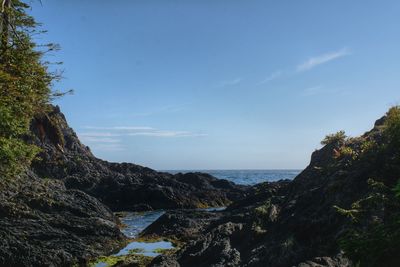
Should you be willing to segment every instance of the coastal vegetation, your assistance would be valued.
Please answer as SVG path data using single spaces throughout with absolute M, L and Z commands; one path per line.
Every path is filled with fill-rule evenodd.
M 394 106 L 387 112 L 384 123 L 380 128 L 382 138 L 379 143 L 366 140 L 364 140 L 361 146 L 361 153 L 369 162 L 369 164 L 374 164 L 376 168 L 373 178 L 368 179 L 368 184 L 371 190 L 369 194 L 353 203 L 350 209 L 337 208 L 340 213 L 352 219 L 353 226 L 339 241 L 340 245 L 346 253 L 354 262 L 360 266 L 392 266 L 399 263 L 397 258 L 392 256 L 400 250 L 400 107 Z
M 17 0 L 2 0 L 0 41 L 0 177 L 12 177 L 27 168 L 39 150 L 38 147 L 25 141 L 25 136 L 29 134 L 29 126 L 34 116 L 45 112 L 51 97 L 58 94 L 52 94 L 50 89 L 53 82 L 59 78 L 58 73 L 49 71 L 49 63 L 44 60 L 45 53 L 56 50 L 57 46 L 53 44 L 37 45 L 34 41 L 32 36 L 42 33 L 37 22 L 25 11 L 30 8 L 27 3 Z

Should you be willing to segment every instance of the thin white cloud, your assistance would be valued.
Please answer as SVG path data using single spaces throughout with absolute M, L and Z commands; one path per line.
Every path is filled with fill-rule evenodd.
M 109 143 L 113 143 L 119 142 L 119 140 L 114 137 L 131 136 L 137 136 L 160 137 L 195 137 L 206 136 L 206 134 L 187 131 L 162 130 L 151 127 L 122 126 L 114 127 L 104 127 L 86 126 L 83 128 L 92 130 L 96 129 L 96 131 L 87 132 L 79 133 L 78 136 L 85 142 Z M 109 132 L 103 132 L 103 130 L 107 130 Z
M 139 136 L 158 137 L 194 137 L 207 136 L 206 134 L 198 133 L 194 133 L 186 131 L 155 131 L 151 132 L 140 132 L 127 134 L 130 136 Z
M 297 66 L 297 71 L 300 72 L 309 70 L 317 66 L 331 61 L 351 54 L 349 50 L 347 48 L 343 48 L 340 50 L 324 54 L 319 56 L 313 57 L 309 59 L 305 62 Z
M 242 82 L 242 78 L 239 77 L 231 80 L 229 80 L 222 81 L 215 87 L 223 88 L 221 87 L 233 86 L 238 84 Z
M 78 134 L 80 138 L 85 137 L 111 137 L 120 136 L 119 134 L 107 132 L 83 132 L 85 133 L 80 133 Z
M 128 130 L 153 130 L 153 128 L 152 127 L 142 126 L 122 126 L 104 127 L 88 126 L 82 127 L 86 129 L 103 130 L 123 130 L 121 131 Z
M 78 133 L 78 135 L 82 142 L 88 145 L 93 149 L 95 150 L 110 151 L 121 151 L 126 149 L 121 145 L 121 140 L 114 137 L 116 136 L 121 136 L 105 132 L 87 132 L 85 133 Z
M 120 139 L 112 138 L 102 137 L 98 137 L 85 136 L 81 137 L 81 140 L 86 143 L 86 142 L 91 143 L 119 143 L 120 141 Z
M 269 82 L 278 78 L 282 75 L 282 72 L 280 71 L 276 71 L 274 72 L 269 75 L 263 80 L 258 83 L 258 85 L 264 84 Z

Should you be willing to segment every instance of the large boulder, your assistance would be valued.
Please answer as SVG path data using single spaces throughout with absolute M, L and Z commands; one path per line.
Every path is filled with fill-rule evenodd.
M 83 192 L 76 190 L 68 190 L 61 181 L 37 178 L 33 173 L 25 176 L 9 180 L 0 179 L 0 266 L 70 266 L 74 264 L 83 264 L 89 259 L 100 255 L 109 253 L 124 244 L 125 240 L 118 227 L 118 221 L 111 211 L 99 201 Z

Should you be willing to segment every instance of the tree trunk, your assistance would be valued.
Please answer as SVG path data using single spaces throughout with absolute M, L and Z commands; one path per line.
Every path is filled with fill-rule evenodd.
M 4 0 L 2 1 L 1 14 L 2 12 L 1 21 L 1 46 L 0 48 L 3 55 L 4 52 L 7 48 L 9 40 L 10 22 L 10 18 L 11 0 Z

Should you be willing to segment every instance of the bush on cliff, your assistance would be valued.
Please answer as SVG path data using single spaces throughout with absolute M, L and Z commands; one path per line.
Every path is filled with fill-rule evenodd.
M 374 156 L 369 155 L 362 159 L 375 166 L 376 171 L 374 179 L 369 179 L 368 182 L 370 189 L 370 193 L 363 198 L 353 203 L 349 210 L 337 208 L 339 212 L 351 218 L 353 222 L 354 226 L 341 238 L 339 242 L 346 254 L 356 265 L 369 267 L 382 266 L 400 266 L 400 257 L 397 255 L 400 250 L 400 107 L 397 106 L 390 109 L 387 113 L 383 125 L 379 127 L 380 133 L 378 136 L 379 145 L 372 141 L 364 141 L 361 147 L 362 151 L 366 146 L 373 147 Z
M 330 144 L 335 143 L 343 144 L 345 141 L 347 137 L 344 131 L 339 131 L 336 133 L 327 135 L 321 142 L 322 145 L 326 145 Z

